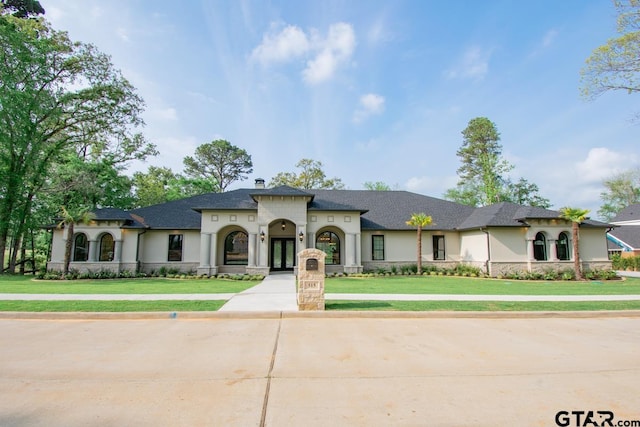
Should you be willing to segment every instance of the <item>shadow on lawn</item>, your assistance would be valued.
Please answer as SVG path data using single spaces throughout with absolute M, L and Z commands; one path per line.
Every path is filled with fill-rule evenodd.
M 376 310 L 392 309 L 392 305 L 390 303 L 382 301 L 355 301 L 353 302 L 325 302 L 325 310 Z

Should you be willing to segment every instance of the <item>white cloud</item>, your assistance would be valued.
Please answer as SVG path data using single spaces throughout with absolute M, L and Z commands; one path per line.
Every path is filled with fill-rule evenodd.
M 576 171 L 583 182 L 588 183 L 600 183 L 605 179 L 610 177 L 615 174 L 631 168 L 635 164 L 637 164 L 637 156 L 627 153 L 621 153 L 610 150 L 604 147 L 599 147 L 590 149 L 585 160 L 576 163 Z
M 372 115 L 381 114 L 384 110 L 385 102 L 385 98 L 380 95 L 371 93 L 361 96 L 360 100 L 360 104 L 359 108 L 355 111 L 353 119 L 354 122 L 359 123 L 367 118 Z
M 334 74 L 340 65 L 348 62 L 354 51 L 356 43 L 355 33 L 351 24 L 341 22 L 330 25 L 326 38 L 322 37 L 319 32 L 313 29 L 306 33 L 297 26 L 289 25 L 279 31 L 275 30 L 278 26 L 274 23 L 270 32 L 264 35 L 261 44 L 254 48 L 250 56 L 250 60 L 265 65 L 287 62 L 300 57 L 306 58 L 305 67 L 302 72 L 303 80 L 310 84 L 316 84 L 330 79 Z
M 468 49 L 463 55 L 455 66 L 446 71 L 445 76 L 450 79 L 461 78 L 467 78 L 480 80 L 483 79 L 488 72 L 489 68 L 489 60 L 491 55 L 491 51 L 483 50 L 479 47 L 475 46 Z
M 305 54 L 310 49 L 309 41 L 306 34 L 298 26 L 289 25 L 276 33 L 272 32 L 264 35 L 261 44 L 252 51 L 251 59 L 265 65 L 276 62 L 285 62 Z M 273 30 L 276 25 L 272 25 Z
M 337 23 L 330 26 L 327 38 L 323 40 L 318 38 L 315 40 L 316 47 L 319 51 L 313 59 L 307 62 L 307 66 L 303 71 L 303 77 L 306 82 L 310 84 L 315 84 L 320 83 L 331 78 L 339 65 L 348 61 L 353 53 L 356 43 L 355 33 L 351 24 L 345 23 Z

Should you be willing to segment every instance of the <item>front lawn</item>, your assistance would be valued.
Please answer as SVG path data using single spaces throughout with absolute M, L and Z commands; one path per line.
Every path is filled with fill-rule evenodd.
M 0 300 L 0 311 L 39 312 L 140 312 L 163 311 L 175 312 L 182 311 L 216 311 L 227 301 L 223 300 L 168 300 L 146 301 L 4 301 Z
M 539 281 L 507 280 L 476 278 L 441 276 L 395 276 L 385 277 L 350 277 L 328 278 L 325 282 L 325 293 L 398 294 L 430 294 L 527 295 L 623 295 L 627 294 L 640 295 L 640 278 L 627 278 L 623 280 L 597 281 Z
M 221 279 L 178 279 L 156 278 L 134 279 L 84 280 L 32 280 L 32 276 L 24 276 L 0 275 L 0 293 L 47 294 L 174 294 L 211 293 L 237 293 L 256 285 L 260 281 L 252 281 Z
M 332 300 L 325 303 L 326 310 L 337 311 L 593 311 L 616 310 L 640 310 L 640 300 L 632 301 L 612 301 L 556 302 L 552 301 L 536 302 L 483 301 L 372 301 L 363 300 L 359 301 L 337 300 Z

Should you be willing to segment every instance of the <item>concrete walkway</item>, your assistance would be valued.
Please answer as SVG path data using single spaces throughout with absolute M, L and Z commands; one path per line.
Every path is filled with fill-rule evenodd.
M 273 274 L 266 277 L 260 284 L 232 296 L 227 303 L 218 310 L 220 311 L 298 311 L 296 296 L 295 276 L 292 274 Z

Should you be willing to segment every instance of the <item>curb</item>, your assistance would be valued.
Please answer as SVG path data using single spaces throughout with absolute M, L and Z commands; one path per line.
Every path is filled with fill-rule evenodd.
M 640 318 L 640 310 L 620 310 L 616 311 L 521 311 L 514 312 L 498 311 L 485 312 L 479 311 L 429 311 L 415 312 L 393 311 L 315 311 L 289 312 L 285 311 L 243 312 L 0 312 L 0 320 L 168 320 L 196 320 L 200 319 L 211 320 L 246 319 L 297 319 L 301 318 L 314 319 L 358 318 L 365 319 L 440 319 L 444 318 L 511 319 L 578 318 Z

